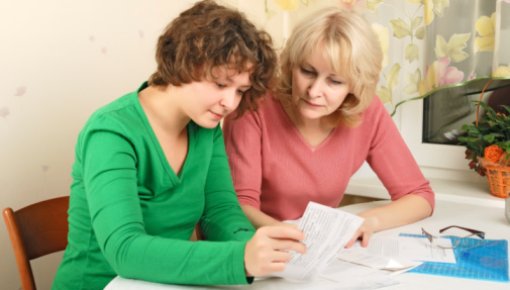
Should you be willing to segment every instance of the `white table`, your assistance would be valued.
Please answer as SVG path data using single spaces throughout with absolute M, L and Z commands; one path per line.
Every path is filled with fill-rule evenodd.
M 432 231 L 449 225 L 459 225 L 486 231 L 486 239 L 505 239 L 510 240 L 510 224 L 506 221 L 503 209 L 489 206 L 478 206 L 448 201 L 437 201 L 435 214 L 431 217 L 413 224 L 377 233 L 377 235 L 397 235 L 403 232 L 421 234 L 421 226 Z M 501 289 L 510 290 L 510 283 L 504 283 L 430 275 L 410 273 L 404 273 L 396 277 L 400 284 L 382 289 L 402 289 L 425 290 L 444 289 L 448 290 L 471 289 Z M 165 285 L 121 278 L 117 277 L 108 284 L 105 290 L 115 290 L 119 289 L 126 290 L 134 289 L 141 290 L 182 290 L 205 289 L 247 289 L 251 290 L 266 289 L 314 289 L 312 284 L 307 285 L 288 282 L 282 279 L 275 279 L 256 281 L 252 285 L 242 286 L 193 287 L 189 286 Z M 378 201 L 352 205 L 341 208 L 352 213 L 356 213 L 362 210 L 377 206 L 388 201 Z

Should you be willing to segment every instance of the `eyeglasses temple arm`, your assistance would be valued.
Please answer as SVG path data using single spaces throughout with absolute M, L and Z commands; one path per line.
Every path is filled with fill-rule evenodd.
M 482 239 L 486 238 L 485 237 L 485 233 L 482 231 L 477 230 L 456 225 L 450 225 L 452 226 L 448 226 L 439 230 L 439 233 L 442 233 L 447 230 L 451 228 L 458 228 L 469 232 L 474 235 L 476 235 Z

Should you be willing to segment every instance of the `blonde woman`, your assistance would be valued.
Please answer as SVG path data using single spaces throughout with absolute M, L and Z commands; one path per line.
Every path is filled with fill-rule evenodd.
M 434 206 L 434 194 L 400 135 L 391 118 L 375 93 L 381 67 L 381 52 L 377 39 L 368 23 L 359 14 L 334 8 L 326 8 L 309 16 L 296 26 L 281 55 L 281 71 L 279 88 L 265 99 L 256 112 L 251 112 L 239 118 L 227 118 L 224 127 L 224 135 L 235 188 L 244 211 L 256 227 L 272 224 L 301 217 L 308 202 L 313 201 L 334 207 L 340 203 L 349 180 L 366 160 L 389 191 L 392 202 L 382 207 L 358 213 L 366 220 L 347 246 L 351 246 L 358 238 L 365 247 L 374 232 L 420 220 L 432 214 Z

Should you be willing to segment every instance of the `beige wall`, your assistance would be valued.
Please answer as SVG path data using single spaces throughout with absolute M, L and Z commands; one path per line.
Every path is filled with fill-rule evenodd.
M 133 90 L 144 80 L 154 68 L 153 54 L 155 39 L 165 25 L 188 1 L 128 1 L 114 0 L 106 1 L 24 0 L 20 1 L 3 1 L 0 10 L 0 28 L 2 39 L 0 64 L 0 208 L 10 206 L 16 209 L 33 202 L 51 197 L 69 194 L 70 174 L 75 140 L 80 128 L 93 110 L 126 92 Z M 0 279 L 3 289 L 18 289 L 20 283 L 9 241 L 2 222 L 0 233 L 0 241 L 2 256 L 0 260 Z M 61 255 L 37 260 L 34 265 L 40 289 L 49 289 L 54 272 Z

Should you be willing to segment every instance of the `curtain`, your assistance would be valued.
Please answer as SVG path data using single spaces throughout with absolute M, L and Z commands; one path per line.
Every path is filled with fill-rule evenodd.
M 464 108 L 461 103 L 467 99 L 458 96 L 478 93 L 488 84 L 487 91 L 510 84 L 510 0 L 342 0 L 332 1 L 310 0 L 274 0 L 272 7 L 266 0 L 266 11 L 275 16 L 274 10 L 291 15 L 291 19 L 299 18 L 304 10 L 312 10 L 327 5 L 334 5 L 361 12 L 371 23 L 380 41 L 384 56 L 383 69 L 377 92 L 379 96 L 393 112 L 401 105 L 410 100 L 415 100 L 438 94 L 444 95 L 441 102 L 453 102 L 456 109 Z

